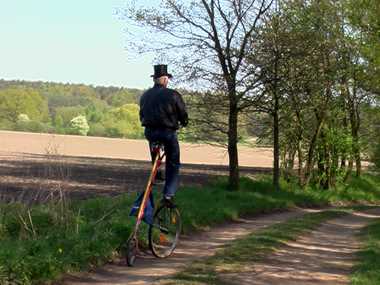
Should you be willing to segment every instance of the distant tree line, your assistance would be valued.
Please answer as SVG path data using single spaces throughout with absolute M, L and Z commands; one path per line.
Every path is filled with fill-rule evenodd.
M 112 137 L 141 138 L 144 134 L 139 122 L 138 114 L 139 110 L 138 103 L 142 90 L 112 87 L 96 87 L 79 84 L 66 84 L 38 82 L 0 80 L 0 129 L 8 130 L 55 133 Z
M 70 84 L 18 81 L 8 81 L 0 79 L 0 129 L 5 130 L 54 133 L 124 138 L 143 138 L 143 131 L 139 119 L 139 99 L 144 90 L 126 88 L 108 87 L 96 87 L 80 84 Z M 180 139 L 184 141 L 209 142 L 215 142 L 219 141 L 211 134 L 206 134 L 200 126 L 197 120 L 191 120 L 190 126 L 180 132 Z M 246 141 L 255 134 L 255 128 L 246 126 L 239 131 L 241 141 Z M 194 101 L 195 96 L 186 90 L 179 90 L 187 102 Z M 196 118 L 199 111 L 193 104 L 189 104 L 190 118 Z

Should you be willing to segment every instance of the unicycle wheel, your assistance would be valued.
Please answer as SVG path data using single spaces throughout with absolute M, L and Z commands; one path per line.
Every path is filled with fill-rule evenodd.
M 152 252 L 156 257 L 163 258 L 170 256 L 173 252 L 178 242 L 182 226 L 179 210 L 176 208 L 171 208 L 164 206 L 160 206 L 157 210 L 154 216 L 153 224 L 149 228 L 149 245 Z

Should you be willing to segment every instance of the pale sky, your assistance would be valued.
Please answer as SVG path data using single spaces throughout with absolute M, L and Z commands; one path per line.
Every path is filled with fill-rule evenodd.
M 124 7 L 128 0 L 25 0 L 0 0 L 0 79 L 15 80 L 37 80 L 68 83 L 80 83 L 96 85 L 129 87 L 134 88 L 146 88 L 152 85 L 151 81 L 153 55 L 142 56 L 134 54 L 126 48 L 128 37 L 125 31 L 126 23 L 115 15 L 117 8 Z

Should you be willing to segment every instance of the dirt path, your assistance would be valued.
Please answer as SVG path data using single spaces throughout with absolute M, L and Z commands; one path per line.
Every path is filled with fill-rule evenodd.
M 357 235 L 362 228 L 376 218 L 380 218 L 380 207 L 363 212 L 357 212 L 328 221 L 311 233 L 300 237 L 296 241 L 288 243 L 260 262 L 247 266 L 243 272 L 231 274 L 224 274 L 220 276 L 226 284 L 287 285 L 331 285 L 349 284 L 348 276 L 355 261 L 355 253 L 361 248 Z M 124 284 L 137 285 L 154 284 L 162 278 L 175 273 L 192 261 L 200 258 L 204 258 L 212 255 L 230 241 L 268 226 L 302 215 L 310 210 L 297 209 L 293 211 L 266 215 L 249 219 L 245 219 L 235 223 L 217 227 L 211 230 L 192 237 L 182 237 L 180 246 L 171 258 L 162 260 L 156 259 L 147 254 L 139 258 L 134 268 L 127 268 L 123 262 L 107 265 L 91 273 L 83 273 L 66 277 L 60 284 L 70 285 L 113 284 Z
M 365 212 L 358 212 L 331 220 L 327 222 L 311 233 L 300 237 L 294 242 L 289 242 L 275 252 L 263 260 L 247 266 L 244 271 L 234 274 L 225 274 L 220 276 L 227 284 L 286 285 L 334 285 L 349 284 L 349 275 L 355 262 L 355 254 L 360 248 L 360 243 L 356 234 L 369 222 L 375 218 L 380 218 L 380 208 L 376 208 Z
M 207 232 L 204 232 L 191 237 L 181 237 L 181 241 L 173 256 L 167 259 L 157 259 L 149 255 L 141 257 L 136 261 L 136 266 L 132 268 L 126 267 L 124 263 L 107 265 L 97 270 L 93 273 L 80 274 L 77 276 L 70 276 L 65 279 L 63 284 L 79 285 L 92 284 L 127 284 L 132 285 L 151 284 L 162 277 L 166 277 L 178 271 L 191 261 L 200 258 L 204 258 L 213 255 L 216 251 L 224 246 L 228 242 L 232 240 L 243 236 L 249 233 L 277 223 L 282 222 L 290 218 L 302 215 L 310 210 L 297 209 L 292 211 L 264 215 L 248 219 L 241 220 L 235 223 L 217 227 Z

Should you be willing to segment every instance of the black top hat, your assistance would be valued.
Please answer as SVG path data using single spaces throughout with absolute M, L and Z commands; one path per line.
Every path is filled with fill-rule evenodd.
M 154 75 L 151 75 L 151 77 L 156 78 L 158 78 L 162 76 L 169 76 L 167 77 L 172 78 L 172 75 L 167 72 L 167 65 L 154 65 Z

